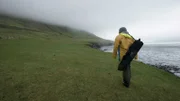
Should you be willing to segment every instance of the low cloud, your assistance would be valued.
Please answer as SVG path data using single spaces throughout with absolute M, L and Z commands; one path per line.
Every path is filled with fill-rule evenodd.
M 180 24 L 180 0 L 130 0 L 132 1 L 124 0 L 67 0 L 0 0 L 0 13 L 5 14 L 31 19 L 48 23 L 59 25 L 64 25 L 76 28 L 85 30 L 93 33 L 103 38 L 108 39 L 114 40 L 115 36 L 118 34 L 118 30 L 121 26 L 125 26 L 129 31 L 135 38 L 140 38 L 146 42 L 150 42 L 167 41 L 177 40 L 177 37 L 180 38 L 180 31 L 178 27 Z

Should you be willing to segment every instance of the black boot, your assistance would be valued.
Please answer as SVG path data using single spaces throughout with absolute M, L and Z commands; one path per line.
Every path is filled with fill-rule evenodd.
M 123 85 L 128 88 L 129 88 L 129 83 L 123 80 Z

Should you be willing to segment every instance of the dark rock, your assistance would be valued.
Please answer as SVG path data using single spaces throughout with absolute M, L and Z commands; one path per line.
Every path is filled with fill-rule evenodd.
M 99 49 L 104 46 L 112 46 L 113 43 L 108 43 L 106 44 L 93 42 L 90 42 L 86 45 L 92 48 Z M 108 49 L 105 49 L 101 51 L 106 51 Z
M 101 48 L 101 45 L 99 43 L 91 42 L 88 44 L 87 45 L 92 48 L 99 49 Z
M 102 50 L 105 51 L 107 51 L 107 49 Z

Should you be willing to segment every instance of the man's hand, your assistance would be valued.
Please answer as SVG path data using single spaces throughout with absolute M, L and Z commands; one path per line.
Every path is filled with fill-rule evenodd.
M 139 59 L 135 58 L 132 60 L 139 61 L 137 60 Z

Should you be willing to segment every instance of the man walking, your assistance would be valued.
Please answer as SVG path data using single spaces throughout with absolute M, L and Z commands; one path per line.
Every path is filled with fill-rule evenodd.
M 125 27 L 121 27 L 119 30 L 119 35 L 116 36 L 114 44 L 113 54 L 113 58 L 116 58 L 117 57 L 117 53 L 118 53 L 119 61 L 121 62 L 123 58 L 123 57 L 126 53 L 131 45 L 134 43 L 135 39 L 130 35 Z M 131 68 L 130 64 L 126 65 L 128 66 L 124 68 L 119 64 L 118 68 L 122 71 L 123 71 L 123 82 L 124 86 L 129 87 L 130 83 L 131 75 L 131 71 L 130 66 Z M 137 54 L 135 57 L 136 61 L 137 59 Z

